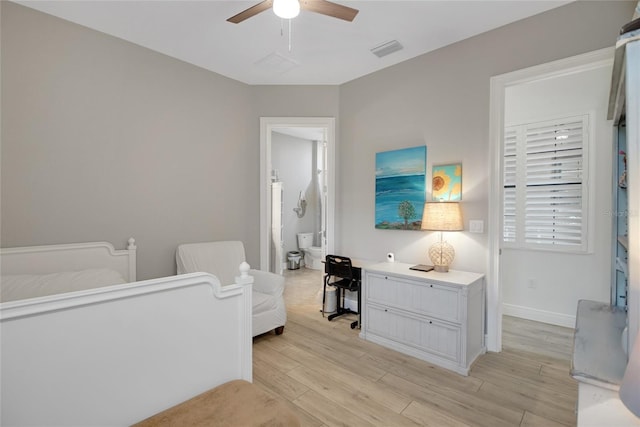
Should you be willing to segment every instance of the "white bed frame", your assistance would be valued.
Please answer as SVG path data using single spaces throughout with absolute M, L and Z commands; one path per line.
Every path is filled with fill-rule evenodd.
M 244 262 L 235 284 L 222 287 L 216 277 L 205 273 L 194 273 L 0 304 L 1 368 L 1 425 L 97 425 L 122 426 L 134 423 L 216 386 L 234 379 L 252 380 L 251 295 L 252 278 L 247 274 L 249 266 Z
M 134 238 L 129 238 L 126 250 L 116 250 L 112 244 L 107 242 L 76 243 L 27 247 L 4 248 L 0 249 L 1 274 L 6 275 L 29 274 L 36 275 L 80 270 L 96 268 L 109 268 L 119 272 L 127 282 L 136 282 L 136 247 Z

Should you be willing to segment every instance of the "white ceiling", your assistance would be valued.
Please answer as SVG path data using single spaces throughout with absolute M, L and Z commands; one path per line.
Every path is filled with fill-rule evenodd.
M 482 0 L 460 1 L 456 0 L 438 1 L 424 0 L 402 1 L 363 0 L 335 2 L 360 10 L 353 23 L 305 11 L 292 20 L 292 50 L 288 49 L 288 26 L 269 9 L 239 24 L 228 23 L 225 19 L 261 1 L 230 0 L 170 1 L 124 1 L 120 0 L 46 1 L 17 0 L 21 4 L 120 38 L 249 84 L 340 84 L 461 40 L 573 1 L 517 0 L 486 1 Z M 370 49 L 392 40 L 398 40 L 405 48 L 380 59 Z

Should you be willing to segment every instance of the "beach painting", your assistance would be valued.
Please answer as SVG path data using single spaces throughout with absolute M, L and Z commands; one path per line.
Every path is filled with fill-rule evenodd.
M 461 201 L 462 171 L 462 164 L 451 164 L 449 165 L 443 165 L 433 166 L 432 175 L 432 199 L 435 201 Z
M 407 230 L 420 230 L 425 196 L 426 165 L 427 147 L 422 146 L 376 153 L 376 175 L 375 180 L 376 186 L 375 209 L 375 228 L 380 229 Z

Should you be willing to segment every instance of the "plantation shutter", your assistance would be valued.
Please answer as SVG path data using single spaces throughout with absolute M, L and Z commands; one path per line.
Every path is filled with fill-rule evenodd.
M 516 247 L 539 248 L 552 248 L 562 250 L 586 251 L 586 211 L 586 151 L 588 115 L 509 127 L 505 130 L 504 153 L 504 195 L 503 239 L 505 243 L 514 243 Z
M 517 128 L 507 128 L 505 131 L 504 154 L 503 161 L 504 185 L 503 210 L 503 238 L 505 242 L 516 242 L 516 166 Z

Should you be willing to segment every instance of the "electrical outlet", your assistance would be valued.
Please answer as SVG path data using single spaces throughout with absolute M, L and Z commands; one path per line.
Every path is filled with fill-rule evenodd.
M 470 220 L 469 223 L 469 231 L 472 233 L 483 233 L 484 224 L 483 220 Z

